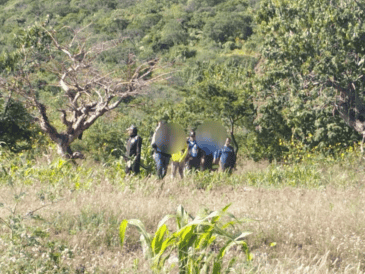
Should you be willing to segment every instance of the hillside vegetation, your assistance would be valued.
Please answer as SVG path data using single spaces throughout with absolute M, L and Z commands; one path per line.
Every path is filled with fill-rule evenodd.
M 283 3 L 271 4 L 267 0 L 262 3 L 239 0 L 223 1 L 140 1 L 68 2 L 64 1 L 52 3 L 45 1 L 7 1 L 1 3 L 0 17 L 1 25 L 0 50 L 2 54 L 0 67 L 4 79 L 14 74 L 21 59 L 21 54 L 16 54 L 17 49 L 30 47 L 36 39 L 41 39 L 32 47 L 46 58 L 33 69 L 46 69 L 42 74 L 37 71 L 34 94 L 49 109 L 48 114 L 51 124 L 63 131 L 63 126 L 56 109 L 65 109 L 66 102 L 56 81 L 58 76 L 51 71 L 47 55 L 40 45 L 49 43 L 43 33 L 30 26 L 44 24 L 57 38 L 60 43 L 70 43 L 72 36 L 68 28 L 80 33 L 81 39 L 87 39 L 86 47 L 125 37 L 124 42 L 96 56 L 98 69 L 106 73 L 125 71 L 132 55 L 139 62 L 157 57 L 160 61 L 160 70 L 155 71 L 154 75 L 169 73 L 165 80 L 146 88 L 148 95 L 125 101 L 115 114 L 106 115 L 96 122 L 95 127 L 104 127 L 102 136 L 92 127 L 85 131 L 84 142 L 71 144 L 84 152 L 97 149 L 104 143 L 108 148 L 105 155 L 98 155 L 93 150 L 92 158 L 108 157 L 112 149 L 121 147 L 121 142 L 111 137 L 132 122 L 138 125 L 146 142 L 150 137 L 152 125 L 159 119 L 180 123 L 185 129 L 197 127 L 205 119 L 219 120 L 235 133 L 240 146 L 246 147 L 245 154 L 254 159 L 281 159 L 291 152 L 292 146 L 300 143 L 308 150 L 327 151 L 328 146 L 347 147 L 360 140 L 362 115 L 361 82 L 363 48 L 360 42 L 364 34 L 364 27 L 355 20 L 362 16 L 361 9 L 355 4 L 344 3 L 341 7 L 346 14 L 341 17 L 334 17 L 339 11 L 332 5 L 309 4 L 309 0 L 298 2 L 290 7 Z M 5 87 L 2 91 L 0 106 L 4 113 L 9 94 Z M 5 137 L 2 141 L 15 150 L 15 140 L 26 141 L 22 134 L 10 142 Z M 306 16 L 320 14 L 326 19 L 317 22 Z M 307 30 L 313 29 L 309 36 L 302 35 Z M 287 16 L 281 24 L 279 14 Z M 309 11 L 303 13 L 305 5 L 309 5 Z M 337 44 L 335 49 L 327 48 L 333 43 Z M 58 66 L 66 66 L 65 59 Z M 298 35 L 289 39 L 292 32 Z M 304 23 L 292 25 L 297 20 Z M 23 98 L 15 98 L 26 104 Z M 30 115 L 38 115 L 29 109 Z M 323 44 L 312 44 L 322 40 Z M 291 17 L 290 10 L 296 16 Z M 325 36 L 332 31 L 333 35 Z
M 150 0 L 60 1 L 0 0 L 0 255 L 0 273 L 147 273 L 151 272 L 180 273 L 210 272 L 207 265 L 216 263 L 216 273 L 345 273 L 365 273 L 363 245 L 364 193 L 362 141 L 365 124 L 365 46 L 365 8 L 360 1 L 277 0 Z M 239 145 L 237 169 L 231 174 L 206 171 L 188 174 L 184 180 L 157 180 L 150 141 L 159 119 L 180 124 L 187 133 L 207 120 L 220 121 Z M 145 258 L 136 231 L 128 227 L 123 250 L 118 232 L 122 220 L 140 219 L 149 234 L 155 234 L 160 243 L 168 237 L 179 241 L 172 219 L 165 224 L 170 236 L 157 229 L 160 220 L 183 206 L 192 217 L 214 214 L 232 202 L 230 213 L 220 221 L 233 221 L 222 229 L 216 216 L 202 227 L 197 226 L 184 236 L 200 241 L 187 241 L 190 248 L 181 244 L 161 265 Z M 141 160 L 146 167 L 138 176 L 126 177 L 124 155 L 127 135 L 125 129 L 132 124 L 136 125 L 143 140 Z M 214 237 L 209 228 L 213 222 L 221 236 L 226 228 L 228 242 Z M 233 236 L 237 236 L 229 252 L 222 252 Z M 241 231 L 253 233 L 239 238 Z M 73 157 L 82 153 L 86 159 Z M 151 250 L 157 251 L 155 241 Z

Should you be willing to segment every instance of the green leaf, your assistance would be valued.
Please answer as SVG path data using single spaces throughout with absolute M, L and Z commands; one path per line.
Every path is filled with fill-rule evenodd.
M 235 237 L 235 241 L 241 241 L 242 240 L 249 235 L 253 234 L 251 233 L 253 232 L 245 232 L 241 233 L 236 239 Z
M 147 232 L 143 224 L 140 220 L 136 219 L 132 219 L 128 221 L 130 225 L 132 225 L 136 227 L 141 235 L 143 235 L 147 242 L 148 242 L 149 245 L 151 241 L 150 236 Z
M 120 225 L 119 232 L 120 243 L 122 248 L 123 248 L 125 237 L 126 230 L 128 225 L 128 220 L 123 220 Z
M 189 220 L 189 216 L 187 212 L 185 210 L 182 205 L 179 205 L 177 209 L 177 214 L 176 214 L 178 229 L 180 229 L 185 226 L 188 222 Z
M 278 244 L 276 242 L 272 242 L 271 244 L 270 242 L 270 247 L 274 247 Z
M 195 246 L 196 249 L 202 249 L 206 247 L 212 235 L 212 234 L 211 230 L 213 229 L 212 227 L 209 231 L 201 234 L 199 238 L 198 236 L 197 242 Z
M 227 274 L 232 271 L 232 268 L 234 264 L 237 260 L 237 258 L 235 257 L 233 258 L 229 261 L 228 266 L 226 269 L 225 273 Z
M 164 236 L 168 234 L 168 230 L 166 225 L 165 224 L 160 227 L 159 228 L 156 232 L 154 237 L 152 240 L 151 245 L 152 251 L 154 255 L 159 253 L 161 249 Z
M 169 215 L 164 216 L 164 218 L 160 220 L 160 222 L 158 224 L 158 229 L 163 225 L 170 219 L 175 217 L 177 216 L 173 215 L 169 214 Z

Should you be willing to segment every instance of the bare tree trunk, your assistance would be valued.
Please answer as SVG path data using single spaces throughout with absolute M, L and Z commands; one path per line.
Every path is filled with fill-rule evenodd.
M 68 142 L 63 142 L 62 140 L 58 143 L 57 144 L 57 153 L 62 157 L 68 159 L 84 159 L 84 155 L 80 152 L 73 152 L 70 147 L 70 143 L 69 145 Z
M 33 101 L 37 107 L 40 115 L 40 125 L 42 130 L 49 136 L 52 141 L 56 143 L 57 147 L 57 153 L 62 157 L 68 159 L 75 159 L 79 158 L 81 159 L 85 157 L 79 152 L 73 152 L 70 147 L 70 145 L 79 134 L 76 135 L 76 133 L 72 134 L 62 133 L 58 133 L 56 129 L 50 124 L 46 111 L 46 107 L 35 99 Z
M 57 142 L 57 150 L 58 154 L 64 158 L 72 158 L 72 155 L 73 153 L 71 149 L 69 143 L 62 139 L 59 139 L 59 142 Z
M 365 104 L 360 100 L 356 98 L 353 100 L 352 96 L 348 96 L 348 92 L 346 95 L 339 98 L 340 103 L 336 104 L 336 109 L 338 110 L 339 114 L 346 124 L 362 135 L 362 139 L 360 147 L 361 153 L 362 155 L 364 151 L 363 146 L 365 138 Z
M 239 148 L 238 143 L 236 141 L 234 134 L 234 120 L 232 119 L 230 119 L 231 126 L 231 130 L 230 135 L 231 133 L 231 138 L 235 146 L 236 147 L 234 153 L 235 151 L 235 156 L 237 157 L 238 152 Z

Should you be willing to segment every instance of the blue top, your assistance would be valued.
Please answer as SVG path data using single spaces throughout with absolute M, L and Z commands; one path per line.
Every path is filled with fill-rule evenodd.
M 235 161 L 235 155 L 234 148 L 231 146 L 227 146 L 225 145 L 221 150 L 217 150 L 214 154 L 214 159 L 220 158 L 220 162 L 225 165 L 227 164 L 229 166 L 234 167 Z
M 195 140 L 191 141 L 189 140 L 187 141 L 188 145 L 189 155 L 193 157 L 197 157 L 198 155 L 198 146 L 196 141 Z

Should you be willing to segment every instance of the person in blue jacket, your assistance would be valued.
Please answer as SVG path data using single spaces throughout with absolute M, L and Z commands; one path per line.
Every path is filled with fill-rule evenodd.
M 195 135 L 195 131 L 191 131 L 188 140 L 187 138 L 188 149 L 188 153 L 186 166 L 188 170 L 194 169 L 198 170 L 200 166 L 200 161 L 201 155 L 200 150 L 197 144 Z
M 212 161 L 217 162 L 219 159 L 219 171 L 223 172 L 227 170 L 230 172 L 235 166 L 236 162 L 236 153 L 234 149 L 230 144 L 232 140 L 228 137 L 223 148 L 219 150 L 214 153 L 214 160 Z
M 171 156 L 172 155 L 164 153 L 157 147 L 156 140 L 156 134 L 158 130 L 165 122 L 166 121 L 160 120 L 158 123 L 157 127 L 152 138 L 151 144 L 154 150 L 154 154 L 153 157 L 155 161 L 156 165 L 156 172 L 159 179 L 163 179 L 166 175 L 168 166 Z

